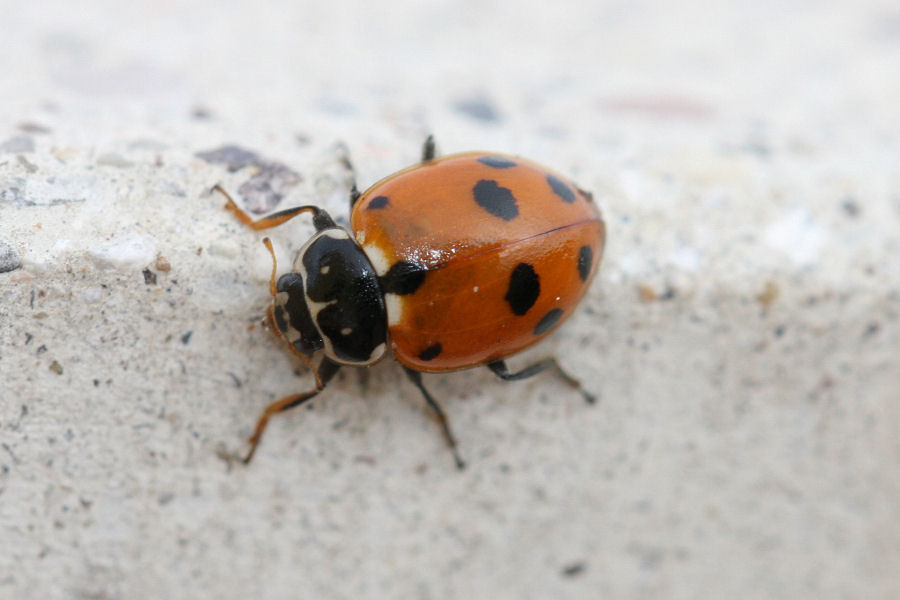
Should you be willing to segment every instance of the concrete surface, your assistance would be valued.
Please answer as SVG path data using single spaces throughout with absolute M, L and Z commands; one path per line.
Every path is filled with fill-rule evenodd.
M 895 2 L 593 2 L 190 3 L 0 2 L 0 496 L 0 598 L 900 598 L 900 320 L 900 13 Z M 275 420 L 250 468 L 227 467 L 216 451 L 240 449 L 260 409 L 276 397 L 306 388 L 310 379 L 262 328 L 269 263 L 259 235 L 238 225 L 208 188 L 219 181 L 256 208 L 315 202 L 343 215 L 347 182 L 339 145 L 348 147 L 363 185 L 414 161 L 429 131 L 445 152 L 482 148 L 521 154 L 552 166 L 593 190 L 609 221 L 609 245 L 602 271 L 580 313 L 532 357 L 555 352 L 602 400 L 592 407 L 551 377 L 504 385 L 482 370 L 426 378 L 451 415 L 470 468 L 459 473 L 416 394 L 393 363 L 341 375 L 316 405 Z M 311 229 L 299 220 L 271 233 L 284 265 Z

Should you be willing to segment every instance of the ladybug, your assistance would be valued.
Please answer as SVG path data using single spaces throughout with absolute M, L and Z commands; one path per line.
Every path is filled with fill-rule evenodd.
M 226 208 L 255 231 L 274 227 L 302 213 L 311 213 L 316 232 L 297 253 L 292 270 L 276 279 L 277 265 L 269 238 L 263 240 L 274 261 L 269 287 L 273 300 L 267 314 L 270 326 L 313 371 L 315 388 L 271 402 L 258 419 L 244 463 L 251 461 L 271 415 L 302 404 L 319 394 L 342 366 L 368 367 L 390 354 L 399 362 L 438 420 L 459 469 L 464 466 L 444 410 L 423 384 L 422 374 L 486 366 L 502 380 L 521 380 L 550 368 L 592 403 L 593 397 L 551 357 L 511 373 L 504 360 L 544 338 L 571 315 L 588 288 L 601 260 L 605 239 L 605 224 L 591 195 L 558 174 L 523 158 L 479 151 L 436 158 L 433 136 L 424 145 L 421 163 L 384 178 L 362 193 L 352 186 L 350 228 L 339 227 L 325 210 L 315 206 L 296 206 L 253 221 L 219 185 L 214 188 L 227 198 Z

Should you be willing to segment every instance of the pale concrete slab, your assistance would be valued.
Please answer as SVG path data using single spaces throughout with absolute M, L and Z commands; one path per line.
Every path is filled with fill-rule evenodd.
M 577 2 L 182 3 L 0 3 L 0 109 L 0 598 L 892 598 L 900 596 L 900 435 L 900 12 L 893 2 Z M 345 215 L 348 178 L 339 154 L 348 147 L 363 186 L 415 161 L 425 134 L 436 133 L 442 152 L 487 149 L 525 155 L 562 171 L 593 191 L 608 220 L 609 240 L 604 266 L 580 313 L 531 357 L 555 352 L 601 399 L 591 407 L 551 376 L 505 385 L 483 370 L 426 378 L 452 417 L 469 469 L 458 472 L 415 391 L 394 364 L 343 373 L 313 407 L 276 419 L 250 468 L 230 468 L 216 456 L 219 448 L 238 449 L 265 403 L 308 386 L 310 379 L 261 327 L 270 266 L 260 236 L 237 224 L 208 189 L 218 181 L 260 208 L 314 202 Z M 312 229 L 294 222 L 271 233 L 283 266 Z

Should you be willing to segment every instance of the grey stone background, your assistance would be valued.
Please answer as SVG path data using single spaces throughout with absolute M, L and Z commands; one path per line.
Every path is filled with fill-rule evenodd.
M 682 2 L 394 2 L 0 2 L 0 550 L 0 598 L 900 598 L 900 320 L 900 10 L 894 1 Z M 255 208 L 315 202 L 343 215 L 349 178 L 339 158 L 348 148 L 362 186 L 415 161 L 425 134 L 434 133 L 443 152 L 485 149 L 525 155 L 569 175 L 596 194 L 610 228 L 603 268 L 580 312 L 549 342 L 512 363 L 555 352 L 601 401 L 592 407 L 551 376 L 505 385 L 483 369 L 425 379 L 451 415 L 470 468 L 459 473 L 416 393 L 393 363 L 343 373 L 313 407 L 274 420 L 252 466 L 228 468 L 217 450 L 239 450 L 264 404 L 309 385 L 310 378 L 261 326 L 270 262 L 257 234 L 236 223 L 209 188 L 219 181 Z M 299 219 L 271 233 L 283 265 L 312 229 Z M 223 145 L 246 150 L 219 162 Z

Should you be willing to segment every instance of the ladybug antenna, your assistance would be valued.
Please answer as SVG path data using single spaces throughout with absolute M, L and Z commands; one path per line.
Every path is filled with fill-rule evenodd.
M 270 293 L 274 298 L 277 294 L 276 276 L 277 272 L 277 261 L 271 240 L 267 237 L 265 237 L 262 242 L 266 247 L 272 259 L 272 269 L 269 283 Z

